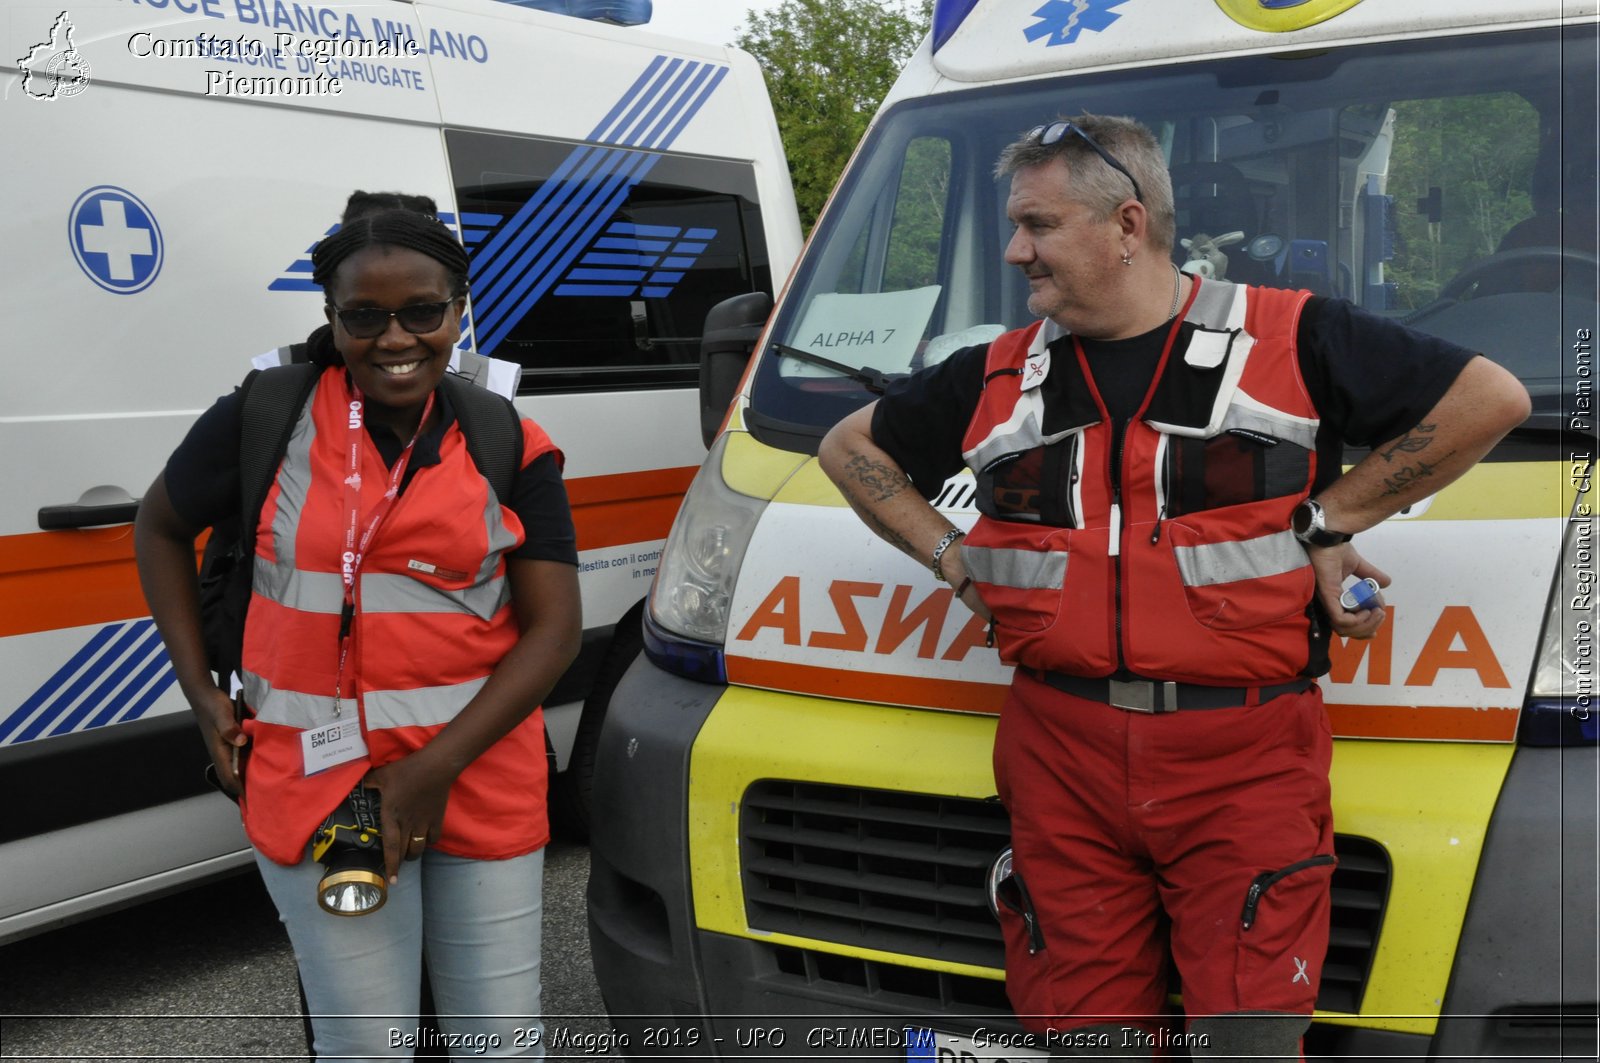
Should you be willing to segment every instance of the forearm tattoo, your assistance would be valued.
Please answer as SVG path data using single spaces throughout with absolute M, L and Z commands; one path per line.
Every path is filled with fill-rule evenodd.
M 857 454 L 852 456 L 846 464 L 845 475 L 849 481 L 863 488 L 863 496 L 873 503 L 880 503 L 890 500 L 902 491 L 909 482 L 903 472 L 887 464 L 873 460 L 863 455 Z
M 891 545 L 909 555 L 916 556 L 916 550 L 905 537 L 886 524 L 868 508 L 870 504 L 883 503 L 896 497 L 909 483 L 903 472 L 887 464 L 856 454 L 846 462 L 842 484 L 845 497 L 851 507 L 869 528 Z
M 1407 493 L 1416 494 L 1421 488 L 1422 481 L 1433 475 L 1443 461 L 1453 455 L 1453 451 L 1431 463 L 1419 460 L 1414 464 L 1403 465 L 1384 478 L 1385 496 L 1396 496 Z M 1377 452 L 1385 462 L 1392 464 L 1407 458 L 1398 456 L 1419 454 L 1434 443 L 1433 433 L 1438 429 L 1436 424 L 1420 423 L 1386 449 Z
M 1453 455 L 1455 451 L 1451 451 L 1432 464 L 1420 462 L 1400 468 L 1383 480 L 1385 488 L 1383 495 L 1388 496 L 1397 496 L 1403 494 L 1419 494 L 1421 482 L 1426 478 L 1432 475 L 1442 462 Z
M 1418 424 L 1388 449 L 1379 452 L 1381 457 L 1387 462 L 1394 462 L 1396 453 L 1408 454 L 1418 453 L 1428 447 L 1433 441 L 1431 437 L 1437 426 L 1432 424 Z

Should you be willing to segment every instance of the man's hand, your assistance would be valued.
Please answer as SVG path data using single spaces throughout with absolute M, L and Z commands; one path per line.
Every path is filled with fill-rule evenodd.
M 1345 609 L 1340 600 L 1345 580 L 1350 577 L 1375 579 L 1380 587 L 1387 587 L 1391 582 L 1390 577 L 1363 559 L 1350 543 L 1329 547 L 1307 547 L 1307 553 L 1316 578 L 1316 592 L 1329 615 L 1334 633 L 1346 638 L 1369 639 L 1378 631 L 1387 615 L 1379 595 L 1376 607 L 1351 612 Z

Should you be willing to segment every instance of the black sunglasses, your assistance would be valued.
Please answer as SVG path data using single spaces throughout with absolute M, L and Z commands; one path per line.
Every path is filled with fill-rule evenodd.
M 441 302 L 413 304 L 395 310 L 373 307 L 344 309 L 333 306 L 334 312 L 344 329 L 351 337 L 367 339 L 380 336 L 388 329 L 390 318 L 396 319 L 404 330 L 413 334 L 425 334 L 440 329 L 446 314 L 454 299 Z
M 1069 134 L 1074 134 L 1080 138 L 1108 165 L 1124 175 L 1133 186 L 1135 199 L 1142 204 L 1142 192 L 1136 180 L 1126 167 L 1104 148 L 1087 132 L 1072 121 L 1063 120 L 1046 125 L 1036 126 L 1027 136 L 1043 147 L 1052 145 L 1060 141 Z

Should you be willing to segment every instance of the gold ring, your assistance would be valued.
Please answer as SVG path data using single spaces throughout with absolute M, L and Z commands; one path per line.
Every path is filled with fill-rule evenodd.
M 411 841 L 414 843 L 425 843 L 427 839 L 425 835 L 423 836 L 412 836 Z

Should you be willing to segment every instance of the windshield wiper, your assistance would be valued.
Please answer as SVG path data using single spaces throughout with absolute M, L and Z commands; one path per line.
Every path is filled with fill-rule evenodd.
M 888 384 L 904 374 L 887 374 L 869 367 L 855 368 L 803 349 L 779 343 L 773 343 L 772 347 L 780 356 L 788 357 L 835 372 L 851 380 L 859 383 L 874 394 L 883 394 Z

